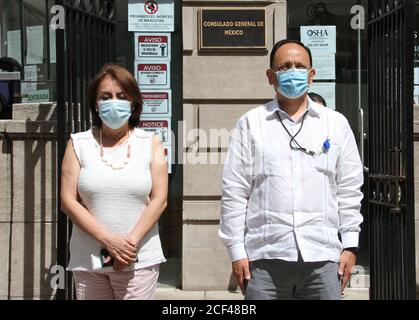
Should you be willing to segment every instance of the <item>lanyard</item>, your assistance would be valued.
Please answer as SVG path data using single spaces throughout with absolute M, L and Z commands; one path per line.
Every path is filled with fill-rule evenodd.
M 317 153 L 301 146 L 296 139 L 303 127 L 305 119 L 309 111 L 308 109 L 304 114 L 300 128 L 296 134 L 292 135 L 286 127 L 279 113 L 279 110 L 277 113 L 280 121 L 282 125 L 290 137 L 291 138 L 290 142 L 290 146 L 291 150 L 296 151 L 300 151 L 305 153 L 311 156 L 314 156 L 319 155 L 323 153 L 327 153 L 330 148 L 330 139 L 326 138 L 325 142 L 323 144 L 323 151 L 319 153 Z

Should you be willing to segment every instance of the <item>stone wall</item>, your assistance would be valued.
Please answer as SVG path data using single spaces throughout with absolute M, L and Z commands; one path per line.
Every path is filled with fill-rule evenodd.
M 57 177 L 56 170 L 57 152 L 54 134 L 55 128 L 54 113 L 51 105 L 14 105 L 14 120 L 0 122 L 0 299 L 49 299 L 54 295 L 50 283 L 53 276 L 50 272 L 51 267 L 56 264 L 56 240 L 57 224 L 56 181 Z

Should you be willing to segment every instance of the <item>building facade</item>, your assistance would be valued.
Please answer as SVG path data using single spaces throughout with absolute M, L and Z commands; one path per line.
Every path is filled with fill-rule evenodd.
M 228 137 L 240 116 L 249 110 L 269 101 L 274 97 L 274 90 L 269 86 L 265 73 L 269 66 L 270 49 L 277 41 L 286 38 L 309 41 L 305 37 L 313 33 L 313 26 L 326 26 L 326 30 L 335 35 L 325 37 L 327 44 L 334 48 L 314 54 L 315 66 L 322 72 L 313 89 L 325 97 L 329 106 L 344 114 L 348 119 L 360 146 L 364 143 L 364 130 L 368 131 L 368 118 L 360 118 L 360 109 L 367 111 L 367 34 L 365 29 L 359 30 L 351 24 L 360 7 L 368 8 L 367 1 L 325 0 L 320 3 L 314 0 L 288 1 L 284 0 L 262 1 L 174 1 L 174 28 L 170 32 L 171 42 L 170 83 L 172 111 L 170 118 L 172 143 L 168 146 L 171 160 L 168 208 L 160 220 L 160 233 L 168 262 L 161 267 L 160 287 L 176 287 L 188 291 L 201 290 L 220 291 L 237 289 L 227 252 L 218 237 L 221 200 L 222 169 L 228 146 Z M 55 1 L 0 0 L 0 57 L 13 57 L 23 65 L 22 94 L 23 103 L 14 104 L 12 119 L 0 121 L 0 293 L 0 299 L 49 299 L 57 293 L 51 285 L 63 266 L 57 266 L 58 226 L 57 169 L 59 165 L 57 150 L 57 100 L 56 43 L 54 31 L 50 31 L 50 22 L 57 12 L 50 13 Z M 249 45 L 244 49 L 233 47 L 206 49 L 203 43 L 202 16 L 204 11 L 221 10 L 264 11 L 265 44 L 259 47 Z M 127 30 L 130 22 L 128 0 L 114 1 L 72 1 L 82 10 L 115 15 L 113 19 L 116 24 L 116 61 L 136 74 L 136 34 Z M 365 218 L 361 240 L 361 251 L 356 272 L 349 285 L 353 287 L 369 287 L 369 270 L 368 206 L 366 199 L 362 210 Z M 416 234 L 419 234 L 419 220 L 416 220 Z

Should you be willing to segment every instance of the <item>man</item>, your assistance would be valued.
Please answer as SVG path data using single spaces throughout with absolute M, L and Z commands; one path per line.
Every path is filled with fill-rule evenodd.
M 284 40 L 277 43 L 272 50 L 270 68 L 266 72 L 269 82 L 276 91 L 276 98 L 268 104 L 252 110 L 241 117 L 231 138 L 228 156 L 224 171 L 221 221 L 219 235 L 227 247 L 232 261 L 233 272 L 246 299 L 340 299 L 342 291 L 346 286 L 356 259 L 360 227 L 363 219 L 360 213 L 362 194 L 360 190 L 363 183 L 363 170 L 353 133 L 345 117 L 339 113 L 313 102 L 307 93 L 316 73 L 312 66 L 311 51 L 298 41 Z M 342 242 L 337 238 L 340 231 Z
M 327 105 L 325 100 L 322 96 L 318 94 L 313 92 L 309 92 L 308 95 L 311 100 L 322 105 L 326 107 Z

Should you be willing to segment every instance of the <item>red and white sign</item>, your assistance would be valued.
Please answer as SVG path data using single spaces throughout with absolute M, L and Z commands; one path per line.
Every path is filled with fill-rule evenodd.
M 158 5 L 156 1 L 152 0 L 148 1 L 147 0 L 144 6 L 145 12 L 147 12 L 149 14 L 156 14 L 158 11 Z
M 142 117 L 146 118 L 155 117 L 171 117 L 172 114 L 171 109 L 171 90 L 159 91 L 154 91 L 144 90 L 142 92 L 143 106 Z
M 168 61 L 150 62 L 152 61 L 144 61 L 135 63 L 136 77 L 138 83 L 141 88 L 156 89 L 170 89 L 170 62 Z
M 169 118 L 161 118 L 159 119 L 150 119 L 141 120 L 140 123 L 140 128 L 148 132 L 155 133 L 153 134 L 158 134 L 162 140 L 164 146 L 165 145 L 166 146 L 171 145 L 171 134 L 172 136 L 171 127 L 171 119 Z
M 174 0 L 129 0 L 128 5 L 128 28 L 130 32 L 134 31 L 157 32 L 174 32 Z
M 135 60 L 140 60 L 146 58 L 154 58 L 171 60 L 171 35 L 168 33 L 135 33 L 135 45 L 136 51 Z

